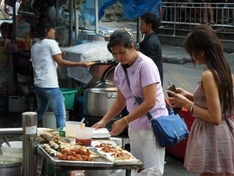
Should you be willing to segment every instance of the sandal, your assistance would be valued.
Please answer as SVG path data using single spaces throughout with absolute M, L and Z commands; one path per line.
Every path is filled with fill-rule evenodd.
M 214 22 L 210 22 L 209 25 L 215 25 L 215 23 Z

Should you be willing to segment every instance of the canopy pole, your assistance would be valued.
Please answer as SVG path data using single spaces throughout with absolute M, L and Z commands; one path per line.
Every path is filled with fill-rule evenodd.
M 99 34 L 98 30 L 99 30 L 98 22 L 99 22 L 98 8 L 98 0 L 95 0 L 95 18 L 96 16 L 95 21 L 95 30 L 96 34 Z

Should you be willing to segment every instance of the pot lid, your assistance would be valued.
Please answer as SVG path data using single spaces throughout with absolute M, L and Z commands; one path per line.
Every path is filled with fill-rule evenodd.
M 115 87 L 108 87 L 106 88 L 92 88 L 84 89 L 84 91 L 91 92 L 98 92 L 96 93 L 105 92 L 117 92 L 118 89 Z
M 115 87 L 115 85 L 112 81 L 105 79 L 101 80 L 100 80 L 94 83 L 94 84 L 89 87 L 91 88 L 102 88 Z

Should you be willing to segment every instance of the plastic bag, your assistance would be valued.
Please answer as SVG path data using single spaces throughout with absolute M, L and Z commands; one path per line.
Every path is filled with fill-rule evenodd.
M 146 169 L 136 174 L 136 176 L 162 176 L 162 174 L 159 169 L 158 167 L 152 167 L 148 169 Z M 133 176 L 132 174 L 131 176 Z

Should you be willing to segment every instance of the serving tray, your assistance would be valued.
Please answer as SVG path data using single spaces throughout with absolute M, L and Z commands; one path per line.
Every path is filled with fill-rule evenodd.
M 56 157 L 49 155 L 44 149 L 41 145 L 38 145 L 38 153 L 47 159 L 52 165 L 57 166 L 66 166 L 89 167 L 111 167 L 114 163 L 113 161 L 107 158 L 102 155 L 101 155 L 95 151 L 94 152 L 91 147 L 90 149 L 94 154 L 94 156 L 92 156 L 94 159 L 94 161 L 74 161 L 64 160 L 60 160 Z

